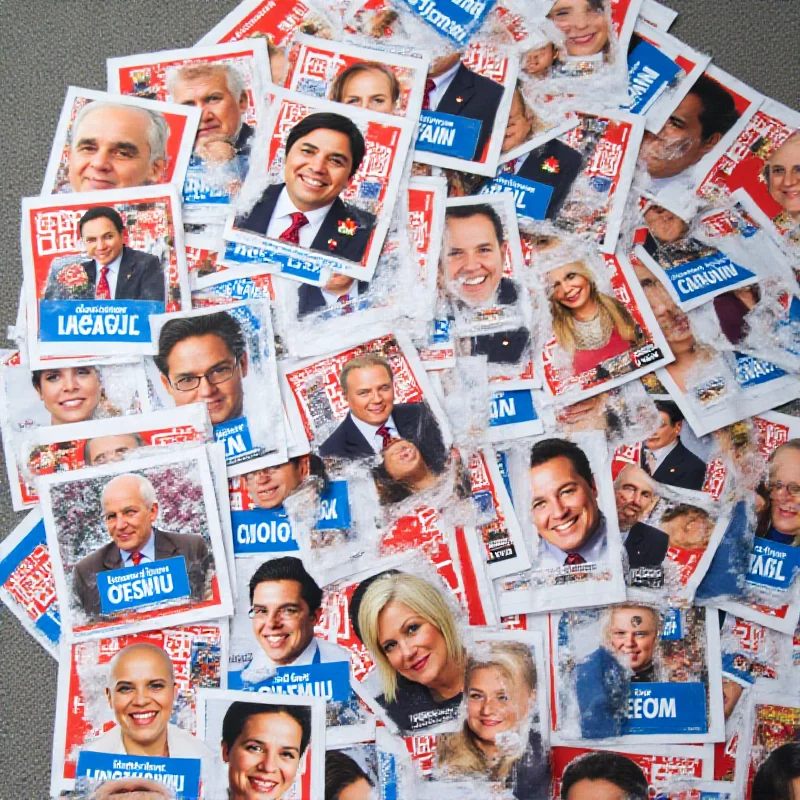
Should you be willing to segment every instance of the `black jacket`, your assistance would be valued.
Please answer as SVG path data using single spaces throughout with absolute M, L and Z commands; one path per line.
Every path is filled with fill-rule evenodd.
M 545 216 L 546 220 L 554 218 L 565 200 L 582 168 L 582 158 L 579 152 L 556 139 L 554 139 L 534 149 L 528 154 L 516 173 L 517 177 L 530 180 L 553 187 L 553 191 Z
M 502 331 L 496 333 L 479 335 L 472 337 L 472 343 L 471 352 L 473 356 L 484 355 L 488 357 L 488 362 L 497 364 L 518 363 L 525 353 L 530 341 L 530 333 L 526 328 L 521 327 L 517 329 Z M 512 280 L 505 278 L 501 278 L 497 299 L 498 305 L 512 305 L 517 301 L 518 293 Z
M 310 284 L 302 283 L 298 289 L 298 317 L 301 318 L 316 311 L 326 308 L 325 300 L 321 288 Z M 369 287 L 369 282 L 357 281 L 358 289 L 358 298 L 362 297 Z
M 337 197 L 334 201 L 311 245 L 310 249 L 355 262 L 360 262 L 365 254 L 376 220 L 375 216 L 345 203 Z M 234 227 L 265 236 L 284 183 L 270 185 L 248 215 L 236 219 Z M 338 229 L 339 221 L 345 221 L 350 219 L 358 225 L 353 235 L 339 233 Z
M 676 446 L 668 455 L 652 475 L 656 481 L 669 485 L 691 490 L 701 490 L 705 481 L 706 465 L 701 459 L 686 448 L 679 440 Z
M 637 522 L 630 529 L 624 544 L 629 560 L 629 568 L 634 569 L 644 567 L 657 567 L 663 563 L 669 544 L 669 537 L 664 531 L 641 522 Z

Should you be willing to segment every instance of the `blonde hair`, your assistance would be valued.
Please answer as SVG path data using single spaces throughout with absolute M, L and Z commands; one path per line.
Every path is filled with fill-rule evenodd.
M 513 766 L 523 755 L 527 746 L 527 737 L 521 737 L 516 752 L 507 752 L 492 764 L 477 742 L 475 734 L 465 721 L 461 730 L 456 734 L 441 736 L 437 748 L 437 767 L 455 775 L 486 774 L 492 781 L 504 781 L 510 773 Z M 498 669 L 513 688 L 526 691 L 530 695 L 536 691 L 537 676 L 535 663 L 528 646 L 520 642 L 510 641 L 497 641 L 489 643 L 489 652 L 484 655 L 480 653 L 471 654 L 468 660 L 465 675 L 465 694 L 469 688 L 471 675 L 480 669 L 493 668 Z
M 634 603 L 625 603 L 611 606 L 607 610 L 607 615 L 603 631 L 603 636 L 604 644 L 610 649 L 612 620 L 615 613 L 619 611 L 644 611 L 649 613 L 652 617 L 655 624 L 655 631 L 657 639 L 660 635 L 661 621 L 661 617 L 660 612 L 656 609 L 646 605 Z
M 397 692 L 397 673 L 384 653 L 379 641 L 379 628 L 378 619 L 381 612 L 389 602 L 402 603 L 439 630 L 445 640 L 449 659 L 453 661 L 460 667 L 464 666 L 465 655 L 456 620 L 448 604 L 440 592 L 424 579 L 408 573 L 388 573 L 376 579 L 367 589 L 361 601 L 358 613 L 358 623 L 362 640 L 376 663 L 387 703 L 394 702 Z
M 604 313 L 610 316 L 614 327 L 624 339 L 632 343 L 638 342 L 641 338 L 634 319 L 631 314 L 623 304 L 615 298 L 600 292 L 597 288 L 595 277 L 584 261 L 580 260 L 559 266 L 573 266 L 573 271 L 582 276 L 590 284 L 590 298 L 600 306 L 600 314 Z M 572 313 L 551 295 L 549 299 L 554 331 L 558 344 L 571 355 L 577 350 L 575 331 L 575 321 Z

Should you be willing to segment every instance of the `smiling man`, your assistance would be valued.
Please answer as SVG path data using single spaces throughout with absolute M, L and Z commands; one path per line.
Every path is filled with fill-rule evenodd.
M 768 539 L 788 545 L 800 546 L 800 439 L 792 439 L 775 449 L 770 457 L 768 490 L 770 499 L 769 509 L 771 525 L 765 535 Z
M 656 681 L 654 659 L 659 633 L 659 619 L 656 610 L 646 606 L 616 606 L 611 613 L 607 630 L 608 641 L 611 647 L 633 671 L 632 682 L 652 682 Z
M 440 430 L 433 415 L 424 403 L 395 404 L 393 371 L 389 363 L 381 354 L 370 353 L 350 359 L 343 367 L 338 379 L 349 410 L 348 415 L 319 448 L 320 456 L 353 459 L 377 455 L 395 439 L 407 439 L 417 445 L 425 461 L 435 473 L 441 472 L 447 457 Z
M 365 139 L 354 122 L 341 115 L 327 112 L 311 114 L 296 124 L 287 135 L 285 150 L 284 183 L 270 185 L 248 215 L 236 219 L 234 227 L 301 247 L 323 252 L 358 263 L 363 259 L 376 221 L 375 216 L 341 200 L 339 196 L 347 187 L 362 162 L 365 151 Z
M 104 487 L 102 497 L 105 522 L 111 541 L 79 561 L 72 571 L 73 587 L 82 608 L 86 614 L 93 616 L 102 613 L 96 575 L 101 572 L 135 567 L 141 564 L 178 557 L 184 558 L 193 600 L 200 601 L 205 599 L 206 578 L 211 558 L 205 539 L 201 535 L 169 533 L 155 527 L 159 512 L 159 504 L 154 485 L 146 478 L 138 474 L 131 473 L 115 476 Z
M 282 505 L 284 501 L 300 484 L 309 475 L 309 457 L 305 455 L 295 457 L 283 464 L 264 468 L 245 474 L 245 481 L 248 493 L 257 507 L 263 509 L 273 509 Z
M 213 759 L 213 753 L 203 742 L 170 722 L 176 693 L 176 684 L 173 665 L 167 653 L 161 648 L 149 643 L 136 643 L 121 650 L 110 660 L 106 696 L 117 723 L 116 727 L 85 745 L 82 750 L 112 754 L 180 758 Z
M 124 225 L 122 217 L 113 207 L 95 206 L 87 211 L 79 220 L 79 229 L 85 250 L 90 259 L 77 265 L 73 262 L 65 264 L 58 259 L 54 260 L 49 273 L 43 300 L 85 300 L 89 299 L 165 301 L 166 288 L 164 272 L 160 261 L 156 256 L 130 248 L 124 242 Z
M 597 490 L 588 458 L 578 446 L 568 440 L 552 438 L 541 441 L 532 446 L 530 464 L 531 508 L 532 520 L 540 537 L 539 568 L 553 568 L 602 561 L 606 554 L 606 522 L 598 506 Z
M 162 179 L 167 162 L 167 142 L 170 132 L 168 124 L 161 113 L 125 104 L 103 101 L 95 101 L 87 104 L 79 111 L 71 128 L 68 162 L 68 178 L 72 191 L 79 192 L 135 187 L 159 183 Z
M 765 168 L 764 173 L 770 195 L 780 205 L 791 220 L 796 224 L 800 224 L 800 132 L 796 132 L 774 151 Z

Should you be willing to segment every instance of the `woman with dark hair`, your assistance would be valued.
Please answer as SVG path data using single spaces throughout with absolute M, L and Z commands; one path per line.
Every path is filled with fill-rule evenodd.
M 774 750 L 759 768 L 753 781 L 751 796 L 752 800 L 800 800 L 800 742 L 791 742 L 783 745 Z
M 32 384 L 50 415 L 52 425 L 58 425 L 86 421 L 99 416 L 115 416 L 119 414 L 119 410 L 109 406 L 106 413 L 98 415 L 97 410 L 104 398 L 104 393 L 98 368 L 91 366 L 37 370 L 32 372 Z
M 373 474 L 382 504 L 390 504 L 402 501 L 413 494 L 433 486 L 436 481 L 437 476 L 427 463 L 419 448 L 413 442 L 403 439 L 392 439 L 382 452 L 383 463 L 374 469 Z
M 368 775 L 354 759 L 339 750 L 327 750 L 325 758 L 325 800 L 371 800 L 374 783 Z

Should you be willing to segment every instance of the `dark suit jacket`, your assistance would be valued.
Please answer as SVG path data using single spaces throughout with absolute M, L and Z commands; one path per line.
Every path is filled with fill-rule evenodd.
M 462 63 L 436 109 L 439 112 L 481 121 L 481 129 L 473 159 L 479 159 L 487 142 L 491 135 L 499 105 L 505 88 L 500 84 L 470 70 Z
M 371 236 L 376 220 L 375 216 L 345 203 L 337 197 L 324 219 L 322 224 L 311 245 L 311 249 L 348 260 L 358 262 L 362 260 Z M 285 184 L 270 185 L 248 215 L 236 218 L 235 227 L 265 236 L 278 199 Z M 358 226 L 353 236 L 338 232 L 338 223 L 351 218 Z M 331 241 L 337 242 L 333 247 Z
M 443 469 L 447 459 L 447 454 L 439 427 L 432 413 L 424 403 L 394 404 L 391 416 L 401 437 L 414 443 L 418 448 L 426 463 L 433 472 L 440 473 Z M 374 456 L 375 453 L 349 414 L 318 449 L 320 456 L 354 459 Z
M 629 565 L 631 569 L 643 567 L 656 567 L 663 563 L 669 544 L 669 537 L 664 531 L 641 522 L 637 522 L 630 529 L 624 544 L 629 560 Z
M 530 333 L 526 328 L 522 327 L 517 329 L 504 331 L 472 337 L 472 355 L 487 355 L 489 363 L 517 363 L 524 353 L 530 341 Z M 506 278 L 501 278 L 497 299 L 498 305 L 513 305 L 517 300 L 518 295 L 514 282 Z
M 311 284 L 301 283 L 298 289 L 298 317 L 302 317 L 319 310 L 326 308 L 326 303 L 320 288 Z M 369 282 L 357 281 L 359 298 L 369 289 Z
M 211 557 L 204 538 L 199 535 L 170 533 L 153 528 L 152 533 L 155 538 L 155 560 L 159 561 L 178 556 L 184 556 L 193 600 L 200 601 L 205 599 L 206 577 Z M 73 587 L 84 611 L 90 615 L 100 615 L 101 609 L 97 580 L 97 573 L 122 568 L 123 564 L 119 549 L 115 543 L 111 542 L 86 556 L 73 569 Z
M 658 482 L 690 490 L 701 490 L 705 479 L 706 465 L 701 459 L 686 448 L 679 440 L 675 447 L 656 470 L 652 477 Z
M 553 187 L 553 192 L 545 215 L 545 219 L 552 219 L 559 211 L 582 167 L 582 158 L 579 152 L 556 139 L 554 139 L 529 152 L 516 174 L 518 177 L 534 181 Z M 544 166 L 548 159 L 554 159 L 558 166 L 551 162 L 551 168 L 558 171 L 552 171 Z
M 164 273 L 160 260 L 155 256 L 124 246 L 119 270 L 114 299 L 119 300 L 144 300 L 165 302 L 165 282 Z M 88 287 L 83 294 L 76 294 L 58 282 L 57 278 L 63 268 L 49 274 L 44 300 L 79 299 L 94 299 L 97 268 L 95 260 L 85 262 L 81 264 L 88 277 Z
M 251 141 L 255 131 L 251 126 L 243 122 L 236 140 L 233 145 L 238 155 L 249 155 L 252 142 Z

